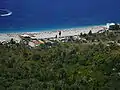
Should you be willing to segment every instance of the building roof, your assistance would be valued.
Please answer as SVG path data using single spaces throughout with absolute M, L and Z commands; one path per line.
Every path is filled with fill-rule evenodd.
M 107 23 L 106 27 L 108 28 L 112 25 L 115 25 L 115 23 Z
M 33 43 L 37 45 L 40 44 L 44 44 L 44 42 L 40 40 L 39 41 L 37 40 L 32 40 Z
M 24 37 L 30 37 L 30 36 L 26 34 L 24 34 L 20 36 Z

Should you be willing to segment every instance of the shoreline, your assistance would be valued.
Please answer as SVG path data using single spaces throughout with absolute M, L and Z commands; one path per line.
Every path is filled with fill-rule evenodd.
M 22 32 L 8 33 L 0 33 L 0 41 L 8 41 L 12 38 L 15 40 L 20 40 L 20 37 L 18 36 L 24 35 L 22 36 L 27 35 L 28 35 L 33 39 L 40 39 L 51 38 L 55 38 L 56 36 L 59 37 L 64 37 L 69 36 L 80 35 L 80 33 L 84 33 L 82 34 L 87 33 L 85 34 L 89 33 L 90 29 L 92 32 L 92 33 L 96 33 L 101 30 L 104 30 L 102 29 L 106 26 L 104 25 L 96 25 L 98 26 L 94 26 L 80 27 L 73 28 L 59 29 L 49 30 L 38 32 Z M 59 32 L 61 32 L 61 35 L 59 35 Z
M 40 28 L 25 28 L 25 29 L 19 28 L 18 30 L 17 28 L 13 28 L 13 30 L 17 30 L 17 31 L 7 31 L 7 32 L 0 32 L 0 34 L 42 33 L 41 32 L 54 32 L 58 30 L 61 30 L 62 31 L 62 30 L 76 29 L 77 28 L 77 29 L 83 29 L 83 28 L 91 28 L 91 27 L 96 27 L 96 26 L 106 26 L 101 24 L 101 25 L 75 26 L 75 27 L 67 27 L 67 28 L 46 28 L 46 29 L 40 29 Z M 12 30 L 12 28 L 9 28 L 9 29 L 6 28 L 1 28 L 1 30 L 3 29 L 3 30 Z M 20 30 L 25 30 L 25 31 L 20 31 Z M 20 31 L 20 32 L 19 32 Z

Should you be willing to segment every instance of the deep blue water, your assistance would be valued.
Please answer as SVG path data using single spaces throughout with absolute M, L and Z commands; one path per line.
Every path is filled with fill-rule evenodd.
M 14 32 L 18 31 L 21 32 L 26 30 L 27 31 L 35 31 L 31 29 L 33 28 L 39 28 L 39 30 L 42 30 L 56 28 L 63 28 L 74 27 L 83 26 L 94 25 L 105 24 L 108 22 L 120 22 L 120 4 L 119 6 L 120 1 L 118 0 L 0 0 L 0 8 L 3 8 L 8 9 L 13 12 L 12 16 L 6 17 L 0 17 L 0 32 Z

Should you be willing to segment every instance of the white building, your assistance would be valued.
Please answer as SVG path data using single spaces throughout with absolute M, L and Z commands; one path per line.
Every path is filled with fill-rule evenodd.
M 107 23 L 106 26 L 107 30 L 109 30 L 110 26 L 115 25 L 115 23 Z
M 110 28 L 110 26 L 118 25 L 120 29 L 120 24 L 118 23 L 107 23 L 106 25 L 106 29 L 109 30 Z

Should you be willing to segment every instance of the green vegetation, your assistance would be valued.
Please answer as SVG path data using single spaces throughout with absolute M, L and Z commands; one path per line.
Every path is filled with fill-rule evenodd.
M 111 25 L 109 29 L 110 30 L 120 30 L 120 29 L 119 25 L 115 23 L 115 25 Z
M 108 46 L 102 42 L 106 42 L 103 40 L 109 40 L 113 39 L 106 34 L 100 35 L 102 34 L 95 35 L 90 32 L 90 35 L 85 35 L 86 39 L 89 36 L 91 41 L 93 37 L 98 38 L 99 42 L 97 44 L 93 43 L 94 44 L 84 43 L 74 42 L 60 43 L 55 46 L 50 47 L 52 48 L 42 47 L 30 48 L 21 43 L 22 44 L 17 44 L 13 42 L 13 40 L 12 39 L 10 44 L 3 44 L 5 45 L 0 44 L 0 89 L 3 90 L 56 90 L 119 90 L 120 88 L 120 46 L 116 45 L 116 43 L 110 44 L 110 46 Z M 109 34 L 113 37 L 115 36 L 113 35 Z

